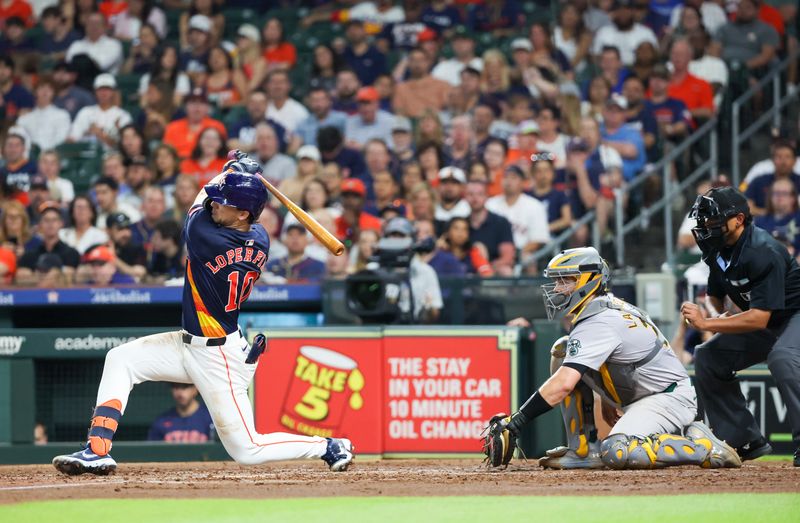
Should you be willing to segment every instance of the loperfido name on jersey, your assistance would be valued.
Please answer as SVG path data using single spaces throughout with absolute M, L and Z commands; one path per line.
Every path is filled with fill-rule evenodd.
M 216 256 L 213 264 L 210 260 L 204 265 L 215 274 L 221 269 L 227 266 L 236 263 L 247 262 L 251 262 L 263 270 L 263 267 L 267 260 L 267 255 L 259 249 L 255 249 L 251 247 L 237 247 L 239 248 L 230 249 L 223 255 Z

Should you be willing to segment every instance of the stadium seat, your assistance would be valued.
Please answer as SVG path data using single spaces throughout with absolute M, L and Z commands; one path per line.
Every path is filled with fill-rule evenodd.
M 224 38 L 231 40 L 235 40 L 239 27 L 246 23 L 256 25 L 260 30 L 262 26 L 259 23 L 258 13 L 254 10 L 249 8 L 240 9 L 236 8 L 227 8 L 225 11 L 225 23 Z
M 61 176 L 73 182 L 76 194 L 80 194 L 88 190 L 93 179 L 100 175 L 103 151 L 102 146 L 95 142 L 79 142 L 75 143 L 64 143 L 56 148 L 61 158 Z

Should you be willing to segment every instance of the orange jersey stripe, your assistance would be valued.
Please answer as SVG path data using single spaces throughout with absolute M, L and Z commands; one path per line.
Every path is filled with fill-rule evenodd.
M 193 279 L 190 261 L 187 260 L 186 273 L 191 289 L 192 296 L 195 307 L 199 325 L 205 337 L 222 337 L 226 335 L 225 331 L 219 323 L 209 314 L 207 309 L 200 296 Z

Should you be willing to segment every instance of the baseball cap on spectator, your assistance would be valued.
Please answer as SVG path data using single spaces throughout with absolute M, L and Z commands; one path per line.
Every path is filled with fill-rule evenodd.
M 482 66 L 478 66 L 468 65 L 462 69 L 461 74 L 465 73 L 480 77 L 481 76 Z
M 533 46 L 530 40 L 526 38 L 515 38 L 511 43 L 510 47 L 511 51 L 524 50 L 528 52 L 533 52 Z
M 48 188 L 46 179 L 43 175 L 37 174 L 30 177 L 30 187 L 32 190 L 37 189 L 42 189 L 47 190 Z
M 185 98 L 185 102 L 194 101 L 200 101 L 206 103 L 208 102 L 206 91 L 201 87 L 195 87 L 189 92 Z
M 670 79 L 670 73 L 668 69 L 665 64 L 658 63 L 651 69 L 650 77 L 660 78 L 669 81 Z
M 454 28 L 453 33 L 452 39 L 465 39 L 472 40 L 472 37 L 466 27 L 462 25 L 459 25 Z
M 423 30 L 418 33 L 417 38 L 418 42 L 425 42 L 437 40 L 438 36 L 436 32 L 429 27 L 425 27 Z
M 321 157 L 319 149 L 313 145 L 303 145 L 297 150 L 296 157 L 298 160 L 303 159 L 310 159 L 320 163 Z
M 242 37 L 247 38 L 256 42 L 261 43 L 261 34 L 257 27 L 251 24 L 244 24 L 239 27 L 237 32 L 238 36 Z
M 540 130 L 538 123 L 534 120 L 523 120 L 517 127 L 517 134 L 523 135 L 532 134 L 539 134 Z
M 438 174 L 438 179 L 441 181 L 449 180 L 453 180 L 459 183 L 464 184 L 466 183 L 466 176 L 463 170 L 456 167 L 448 166 L 441 169 Z
M 305 227 L 301 223 L 294 221 L 286 222 L 281 235 L 286 235 L 290 230 L 295 229 L 305 233 L 306 231 Z
M 102 262 L 106 263 L 113 262 L 115 258 L 113 251 L 108 247 L 104 245 L 98 245 L 88 251 L 83 257 L 82 262 L 87 263 Z
M 40 216 L 44 216 L 44 214 L 50 211 L 55 211 L 63 220 L 63 212 L 61 207 L 59 203 L 55 201 L 50 200 L 43 202 L 39 205 L 38 210 Z
M 340 190 L 342 194 L 350 193 L 352 194 L 356 194 L 362 197 L 366 197 L 366 188 L 364 184 L 360 179 L 356 178 L 347 178 L 342 181 Z
M 42 253 L 37 259 L 35 268 L 37 272 L 48 272 L 52 269 L 56 268 L 60 268 L 63 266 L 63 262 L 61 258 L 58 254 L 52 253 Z
M 410 133 L 412 130 L 412 126 L 410 121 L 407 117 L 401 116 L 396 116 L 393 122 L 391 132 L 403 132 Z
M 131 224 L 131 220 L 126 214 L 118 212 L 109 214 L 106 219 L 106 227 L 108 228 L 117 227 L 121 229 L 128 228 Z
M 379 101 L 379 95 L 377 91 L 374 87 L 368 86 L 367 87 L 363 87 L 358 90 L 356 96 L 356 100 L 359 102 L 365 101 L 366 102 L 375 102 Z
M 606 107 L 617 107 L 623 110 L 623 111 L 628 109 L 628 103 L 626 98 L 620 94 L 614 93 L 609 98 L 606 102 Z
M 513 174 L 518 176 L 522 179 L 525 179 L 525 174 L 521 168 L 519 166 L 515 165 L 508 165 L 504 170 L 504 175 Z
M 114 178 L 107 176 L 102 176 L 94 181 L 93 186 L 104 185 L 108 186 L 111 190 L 115 191 L 119 191 L 119 184 Z
M 106 73 L 102 73 L 95 77 L 93 84 L 94 89 L 106 88 L 117 89 L 117 84 L 115 78 L 112 74 Z
M 204 15 L 200 14 L 195 14 L 190 18 L 189 23 L 189 29 L 201 31 L 207 33 L 211 33 L 212 23 L 210 18 Z

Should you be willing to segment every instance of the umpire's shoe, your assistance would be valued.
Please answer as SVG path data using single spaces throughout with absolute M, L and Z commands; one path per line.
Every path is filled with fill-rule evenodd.
M 340 438 L 327 438 L 327 449 L 322 458 L 328 465 L 331 471 L 337 472 L 346 470 L 354 458 L 353 451 L 354 447 L 349 439 Z
M 539 465 L 544 468 L 553 469 L 601 469 L 606 467 L 600 456 L 599 442 L 589 443 L 589 451 L 586 457 L 581 457 L 571 448 L 564 446 L 560 446 L 550 450 L 546 451 L 546 456 L 539 459 Z
M 67 455 L 56 456 L 52 462 L 56 469 L 63 473 L 70 475 L 78 475 L 86 473 L 92 473 L 98 475 L 107 475 L 113 473 L 117 467 L 117 463 L 110 455 L 100 456 L 92 452 L 91 448 L 87 445 L 83 450 Z
M 716 437 L 708 426 L 701 422 L 694 421 L 686 429 L 685 436 L 697 443 L 704 439 L 710 441 L 711 447 L 709 454 L 702 466 L 706 468 L 740 468 L 742 464 L 741 460 L 735 449 L 722 440 Z
M 766 455 L 771 454 L 773 449 L 763 436 L 758 439 L 750 442 L 736 449 L 742 461 L 753 460 Z
M 794 467 L 800 467 L 800 449 L 799 447 L 796 451 L 795 450 L 793 463 Z

